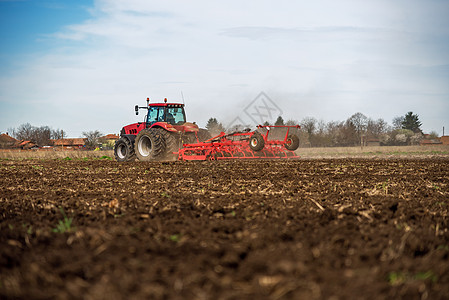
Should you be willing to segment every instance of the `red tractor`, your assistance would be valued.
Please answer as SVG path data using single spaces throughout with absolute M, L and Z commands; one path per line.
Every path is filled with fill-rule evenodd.
M 184 108 L 184 104 L 174 103 L 168 103 L 166 98 L 163 103 L 151 103 L 147 97 L 147 106 L 143 107 L 135 106 L 136 116 L 140 109 L 148 110 L 143 122 L 134 123 L 123 127 L 120 134 L 120 138 L 116 142 L 114 148 L 114 153 L 116 160 L 122 162 L 138 159 L 144 161 L 176 158 L 174 154 L 186 143 L 201 142 L 211 137 L 207 130 L 201 129 L 194 123 L 186 122 L 186 118 Z

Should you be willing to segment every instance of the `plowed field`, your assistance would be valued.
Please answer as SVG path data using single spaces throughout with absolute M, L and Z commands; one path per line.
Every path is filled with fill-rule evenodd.
M 119 163 L 107 160 L 0 160 L 0 298 L 46 299 L 51 298 L 122 299 L 449 299 L 449 159 L 426 159 L 393 160 L 345 159 L 283 161 L 251 161 Z

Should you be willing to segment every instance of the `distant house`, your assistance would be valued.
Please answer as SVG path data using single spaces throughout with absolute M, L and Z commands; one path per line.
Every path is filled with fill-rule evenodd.
M 14 138 L 10 136 L 6 133 L 7 134 L 1 134 L 0 137 L 0 148 L 6 149 L 10 148 L 14 148 L 14 147 L 19 141 Z
M 84 147 L 87 140 L 87 138 L 68 138 L 66 139 L 60 139 L 52 140 L 54 148 L 55 147 L 67 148 L 80 149 Z
M 30 141 L 26 140 L 22 141 L 20 141 L 17 145 L 19 149 L 26 150 L 35 149 L 40 148 L 37 145 Z
M 100 137 L 100 140 L 102 144 L 102 149 L 113 149 L 115 143 L 119 138 L 119 136 L 115 134 L 110 134 Z
M 421 140 L 420 141 L 420 145 L 423 146 L 424 146 L 441 145 L 442 143 L 440 139 L 436 138 L 432 139 L 433 138 L 425 138 Z
M 444 145 L 449 145 L 449 136 L 443 136 L 440 138 L 440 142 Z
M 119 139 L 119 136 L 115 134 L 110 134 L 106 135 L 100 138 L 101 139 L 106 141 L 111 140 L 115 141 Z

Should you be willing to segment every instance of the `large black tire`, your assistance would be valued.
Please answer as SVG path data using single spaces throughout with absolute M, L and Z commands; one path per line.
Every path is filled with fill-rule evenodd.
M 180 148 L 180 138 L 179 134 L 175 133 L 168 132 L 168 131 L 162 128 L 155 128 L 154 130 L 158 132 L 162 138 L 165 145 L 165 153 L 164 155 L 166 159 L 172 159 L 176 157 L 173 154 L 173 152 L 177 152 Z
M 249 147 L 254 151 L 259 151 L 263 149 L 265 143 L 263 138 L 261 134 L 257 132 L 255 132 L 250 138 L 249 143 Z
M 149 128 L 150 129 L 145 129 L 139 132 L 135 139 L 135 143 L 134 147 L 137 158 L 141 161 L 147 161 L 163 159 L 166 151 L 165 146 L 166 148 L 163 138 L 157 130 Z
M 118 162 L 122 162 L 135 160 L 136 157 L 133 145 L 130 140 L 124 137 L 122 137 L 116 141 L 114 147 L 114 154 L 115 158 Z
M 294 151 L 299 147 L 299 138 L 297 135 L 293 135 L 293 134 L 288 136 L 285 144 L 284 145 L 287 150 Z

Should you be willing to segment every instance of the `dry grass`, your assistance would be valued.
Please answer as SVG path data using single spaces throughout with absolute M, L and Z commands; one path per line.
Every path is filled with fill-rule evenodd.
M 351 157 L 356 158 L 360 157 L 365 158 L 419 158 L 432 157 L 449 158 L 449 145 L 439 145 L 437 146 L 388 146 L 358 147 L 339 147 L 317 148 L 300 148 L 295 152 L 303 158 L 340 158 Z M 99 158 L 106 156 L 114 158 L 113 150 L 95 151 L 78 151 L 74 150 L 68 151 L 40 150 L 38 151 L 32 150 L 0 150 L 0 159 L 46 159 L 69 158 Z
M 65 150 L 67 151 L 44 150 L 0 150 L 0 159 L 46 159 L 69 158 L 99 158 L 105 156 L 109 157 L 114 158 L 113 150 L 89 151 Z
M 449 145 L 437 145 L 433 146 L 382 146 L 358 147 L 339 147 L 317 148 L 300 148 L 295 152 L 303 158 L 322 158 L 353 157 L 361 157 L 368 158 L 372 157 L 376 158 L 403 157 L 438 157 L 449 158 Z

